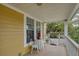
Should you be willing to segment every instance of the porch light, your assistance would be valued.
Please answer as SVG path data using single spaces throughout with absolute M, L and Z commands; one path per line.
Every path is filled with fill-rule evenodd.
M 36 3 L 37 6 L 42 6 L 42 3 Z

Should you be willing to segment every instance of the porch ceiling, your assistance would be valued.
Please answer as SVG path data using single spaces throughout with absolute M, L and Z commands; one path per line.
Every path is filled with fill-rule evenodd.
M 76 4 L 68 3 L 44 3 L 40 6 L 36 6 L 38 5 L 34 3 L 35 4 L 31 3 L 11 3 L 13 4 L 8 4 L 10 5 L 17 8 L 21 10 L 27 14 L 27 13 L 33 17 L 34 17 L 41 20 L 48 22 L 55 22 L 60 21 L 65 19 L 69 19 L 68 18 L 72 12 Z

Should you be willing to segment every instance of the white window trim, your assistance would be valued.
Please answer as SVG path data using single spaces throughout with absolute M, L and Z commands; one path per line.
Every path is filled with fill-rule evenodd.
M 26 19 L 27 21 L 26 16 L 24 13 L 24 47 L 28 46 L 28 44 L 26 42 L 27 35 L 26 34 Z

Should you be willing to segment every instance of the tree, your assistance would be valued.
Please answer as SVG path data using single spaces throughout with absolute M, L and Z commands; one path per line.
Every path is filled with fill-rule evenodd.
M 47 32 L 63 32 L 64 30 L 64 24 L 62 23 L 49 23 L 47 26 Z
M 47 34 L 48 32 L 53 39 L 53 37 L 56 38 L 59 34 L 60 33 L 64 31 L 64 24 L 62 23 L 49 23 L 47 26 Z
M 79 27 L 74 27 L 72 24 L 74 23 L 70 22 L 69 21 L 68 28 L 69 35 L 75 42 L 79 43 Z

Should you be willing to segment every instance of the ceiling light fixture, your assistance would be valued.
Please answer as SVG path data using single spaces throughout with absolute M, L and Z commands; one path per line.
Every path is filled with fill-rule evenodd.
M 42 6 L 42 3 L 36 3 L 37 6 Z

